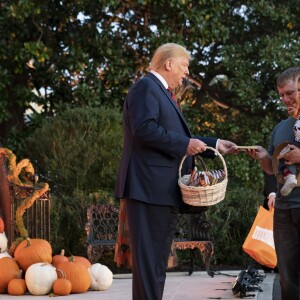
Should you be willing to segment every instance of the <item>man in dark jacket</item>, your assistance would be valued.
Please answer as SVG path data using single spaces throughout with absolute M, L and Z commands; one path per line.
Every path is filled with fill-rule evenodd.
M 178 207 L 183 204 L 178 182 L 178 168 L 184 155 L 189 155 L 181 169 L 185 175 L 192 166 L 192 154 L 205 153 L 209 156 L 215 156 L 211 151 L 206 151 L 207 145 L 216 148 L 223 154 L 236 153 L 235 144 L 229 141 L 206 137 L 193 138 L 184 117 L 173 96 L 171 90 L 181 85 L 189 73 L 189 68 L 190 55 L 184 47 L 171 43 L 163 45 L 156 50 L 150 65 L 150 73 L 134 84 L 127 95 L 123 109 L 123 119 L 124 143 L 115 192 L 116 197 L 125 199 L 125 205 L 128 216 L 128 221 L 131 240 L 132 254 L 133 300 L 162 300 L 165 282 L 167 261 L 176 228 Z

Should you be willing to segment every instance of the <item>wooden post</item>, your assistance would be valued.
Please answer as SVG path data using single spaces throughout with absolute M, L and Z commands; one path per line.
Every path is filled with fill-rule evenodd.
M 12 240 L 12 234 L 14 226 L 13 225 L 14 219 L 13 221 L 12 202 L 13 201 L 9 191 L 9 185 L 7 180 L 7 176 L 5 158 L 3 155 L 0 155 L 0 209 L 2 212 L 2 214 L 5 226 L 5 232 L 6 232 L 9 244 L 11 244 Z

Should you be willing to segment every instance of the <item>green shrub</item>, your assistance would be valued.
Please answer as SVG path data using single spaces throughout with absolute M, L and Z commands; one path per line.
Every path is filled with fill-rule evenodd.
M 86 209 L 89 204 L 104 201 L 114 201 L 113 193 L 119 161 L 121 153 L 122 143 L 121 115 L 119 111 L 105 108 L 93 109 L 76 108 L 65 112 L 52 118 L 45 119 L 41 127 L 35 130 L 26 142 L 28 155 L 38 171 L 41 181 L 50 182 L 52 204 L 51 211 L 51 235 L 54 248 L 64 248 L 73 254 L 80 255 L 85 249 L 85 235 Z

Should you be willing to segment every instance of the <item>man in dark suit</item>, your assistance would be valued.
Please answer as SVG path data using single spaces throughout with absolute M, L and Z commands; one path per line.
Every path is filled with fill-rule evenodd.
M 166 269 L 167 261 L 176 228 L 178 207 L 183 204 L 178 182 L 178 168 L 184 155 L 189 155 L 182 168 L 182 173 L 186 175 L 192 167 L 192 156 L 198 153 L 203 153 L 209 156 L 215 156 L 211 151 L 206 151 L 207 145 L 216 148 L 223 154 L 236 153 L 235 144 L 229 141 L 206 137 L 193 138 L 180 109 L 177 105 L 168 89 L 173 89 L 181 85 L 184 79 L 189 73 L 189 62 L 191 58 L 187 50 L 178 44 L 169 43 L 161 46 L 155 52 L 150 65 L 150 73 L 135 83 L 130 90 L 126 98 L 123 109 L 123 119 L 124 143 L 115 192 L 116 197 L 125 199 L 125 205 L 128 216 L 128 221 L 131 240 L 132 254 L 133 300 L 162 300 L 166 276 Z

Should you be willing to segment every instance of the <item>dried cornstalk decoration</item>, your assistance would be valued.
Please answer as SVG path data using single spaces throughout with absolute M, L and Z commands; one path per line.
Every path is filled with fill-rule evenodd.
M 8 161 L 8 172 L 7 179 L 11 184 L 24 187 L 32 188 L 32 191 L 30 195 L 24 198 L 20 205 L 17 208 L 15 216 L 15 222 L 20 235 L 12 244 L 9 251 L 10 254 L 13 255 L 14 251 L 19 243 L 23 240 L 28 238 L 28 232 L 24 225 L 23 216 L 26 210 L 33 205 L 36 200 L 38 199 L 49 190 L 49 184 L 40 182 L 37 185 L 34 179 L 35 173 L 34 167 L 28 159 L 24 159 L 17 163 L 16 162 L 16 157 L 12 151 L 6 148 L 0 148 L 0 154 L 4 155 Z

